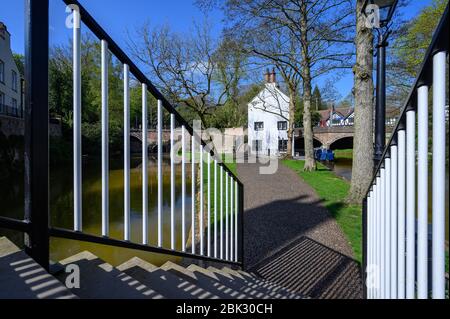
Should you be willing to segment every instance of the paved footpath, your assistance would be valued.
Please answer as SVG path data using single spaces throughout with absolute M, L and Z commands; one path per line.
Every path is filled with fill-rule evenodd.
M 319 198 L 311 187 L 301 180 L 295 172 L 280 163 L 277 173 L 273 175 L 260 175 L 258 164 L 237 164 L 238 175 L 245 187 L 244 204 L 245 209 L 244 218 L 245 239 L 244 248 L 246 267 L 252 269 L 268 279 L 278 279 L 280 284 L 292 283 L 291 288 L 318 298 L 324 297 L 331 298 L 356 298 L 360 296 L 360 277 L 358 264 L 351 259 L 353 255 L 352 250 L 345 236 L 336 222 L 321 204 Z M 351 282 L 355 287 L 350 287 L 342 281 Z M 344 274 L 354 278 L 343 278 Z

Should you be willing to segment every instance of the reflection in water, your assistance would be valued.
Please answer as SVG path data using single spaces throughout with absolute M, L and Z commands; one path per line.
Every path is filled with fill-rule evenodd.
M 58 261 L 82 251 L 87 250 L 113 265 L 117 265 L 135 256 L 159 265 L 168 260 L 177 261 L 175 257 L 88 243 L 55 238 L 51 238 L 51 261 Z M 73 177 L 71 163 L 63 167 L 50 168 L 50 213 L 51 225 L 58 228 L 73 229 Z M 85 160 L 83 164 L 83 232 L 95 235 L 101 235 L 101 165 L 100 161 Z M 121 159 L 111 159 L 110 165 L 109 188 L 110 207 L 109 212 L 110 224 L 110 237 L 116 239 L 123 239 L 123 214 L 124 210 L 123 189 L 124 182 L 123 173 L 123 163 Z M 130 176 L 131 188 L 131 242 L 142 243 L 142 171 L 140 158 L 133 158 L 131 162 L 131 172 Z M 19 172 L 6 183 L 1 183 L 0 188 L 2 205 L 1 216 L 20 219 L 24 218 L 24 205 L 23 172 Z M 149 217 L 149 244 L 156 246 L 157 240 L 157 164 L 155 159 L 149 159 L 148 205 Z M 163 218 L 164 248 L 170 248 L 170 162 L 168 158 L 164 158 L 163 165 Z M 176 241 L 177 249 L 181 249 L 181 165 L 176 165 L 176 206 L 175 210 L 176 224 Z M 191 210 L 190 177 L 190 165 L 186 164 L 186 225 L 190 225 Z M 19 246 L 23 246 L 23 237 L 21 233 L 1 229 L 0 234 L 11 239 Z
M 349 181 L 351 180 L 352 172 L 352 159 L 336 159 L 335 163 L 324 163 L 326 166 L 335 172 L 335 174 Z M 446 188 L 446 222 L 447 220 L 446 227 L 446 237 L 448 243 L 449 233 L 449 222 L 448 224 L 449 216 L 449 173 L 447 168 L 446 173 L 446 181 L 447 179 Z M 431 196 L 432 192 L 432 163 L 429 163 L 429 207 L 429 221 L 431 224 L 432 218 L 432 200 Z
M 175 261 L 177 257 L 164 256 L 143 252 L 86 243 L 53 238 L 51 242 L 51 260 L 60 260 L 83 250 L 88 250 L 109 263 L 117 265 L 135 256 L 159 265 L 170 259 Z M 95 162 L 85 162 L 83 166 L 83 232 L 95 235 L 101 235 L 101 163 Z M 55 227 L 73 229 L 73 207 L 72 174 L 62 167 L 51 171 L 51 224 Z M 110 207 L 109 216 L 110 238 L 123 239 L 123 220 L 124 204 L 123 191 L 124 183 L 122 163 L 116 161 L 111 164 L 109 179 L 109 191 Z M 131 242 L 142 243 L 142 173 L 141 162 L 140 158 L 134 158 L 131 163 L 130 181 L 131 185 Z M 155 160 L 150 159 L 148 168 L 149 174 L 148 190 L 149 232 L 149 244 L 157 246 L 157 164 Z M 163 163 L 163 220 L 164 248 L 170 248 L 170 161 L 166 158 Z M 176 168 L 176 200 L 175 219 L 177 239 L 177 249 L 181 249 L 181 168 L 179 164 Z M 191 180 L 187 172 L 186 217 L 186 224 L 190 225 L 190 216 L 191 198 L 189 193 Z M 190 172 L 189 167 L 185 171 Z

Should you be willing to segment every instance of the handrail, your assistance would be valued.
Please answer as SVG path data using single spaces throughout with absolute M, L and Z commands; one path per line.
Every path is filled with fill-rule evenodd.
M 416 91 L 419 86 L 425 85 L 430 83 L 432 75 L 432 57 L 437 51 L 446 50 L 448 51 L 449 45 L 448 41 L 446 41 L 449 37 L 449 6 L 447 5 L 442 18 L 436 28 L 430 45 L 428 48 L 414 83 L 409 93 L 398 119 L 397 123 L 393 129 L 391 136 L 385 148 L 381 158 L 384 159 L 388 155 L 389 147 L 395 140 L 395 135 L 399 130 L 399 129 L 404 127 L 406 112 L 412 108 L 415 108 L 416 102 L 414 99 L 416 96 Z M 370 184 L 373 184 L 383 164 L 381 159 L 375 170 L 374 176 Z M 372 186 L 370 186 L 366 192 L 366 198 L 370 191 Z
M 132 74 L 134 75 L 139 82 L 146 84 L 149 91 L 156 99 L 161 100 L 166 110 L 175 115 L 177 121 L 182 125 L 184 125 L 189 134 L 196 137 L 197 141 L 200 141 L 205 148 L 208 144 L 196 133 L 190 125 L 178 112 L 175 108 L 153 84 L 118 45 L 79 2 L 78 0 L 63 0 L 67 6 L 74 5 L 78 7 L 81 15 L 81 19 L 92 32 L 101 40 L 105 40 L 108 44 L 108 49 L 123 63 L 128 65 Z M 223 164 L 219 154 L 215 154 L 213 150 L 210 150 L 210 154 L 219 161 L 219 165 L 223 167 L 227 173 L 228 173 L 241 185 L 243 184 L 238 177 L 225 165 Z
M 449 6 L 448 4 L 436 29 L 416 79 L 407 98 L 398 121 L 386 146 L 364 199 L 362 208 L 363 236 L 363 267 L 365 283 L 364 295 L 371 299 L 427 299 L 431 294 L 434 299 L 445 299 L 445 224 L 445 204 L 448 200 L 445 189 L 446 167 L 446 128 L 448 121 L 445 115 L 447 102 L 446 98 L 449 40 Z M 429 148 L 432 143 L 432 178 L 429 178 Z M 429 210 L 432 206 L 432 231 L 429 230 Z M 430 88 L 432 88 L 432 111 L 429 117 Z M 430 118 L 432 122 L 432 137 L 429 132 Z M 433 184 L 430 195 L 428 185 Z M 432 199 L 431 206 L 428 199 Z M 429 246 L 432 250 L 430 255 Z M 432 282 L 428 283 L 430 277 Z
M 27 85 L 25 104 L 25 129 L 27 157 L 26 184 L 26 215 L 24 221 L 0 216 L 0 227 L 27 233 L 30 238 L 28 252 L 44 269 L 49 269 L 49 237 L 57 237 L 188 258 L 234 265 L 243 267 L 243 184 L 229 168 L 223 163 L 220 155 L 215 153 L 202 138 L 176 110 L 77 0 L 62 0 L 73 9 L 74 19 L 73 41 L 74 139 L 74 217 L 73 230 L 56 228 L 49 225 L 48 181 L 48 152 L 41 151 L 48 148 L 48 82 L 36 80 L 43 76 L 48 77 L 48 45 L 37 45 L 39 39 L 48 36 L 48 0 L 27 0 L 26 5 L 27 35 L 26 69 Z M 102 219 L 101 236 L 84 233 L 82 227 L 81 113 L 81 31 L 77 27 L 78 22 L 83 22 L 101 42 L 102 141 Z M 108 116 L 108 52 L 112 53 L 124 66 L 124 182 L 124 239 L 109 238 L 109 188 L 108 173 L 109 169 Z M 174 153 L 171 151 L 171 210 L 170 215 L 171 241 L 169 250 L 163 243 L 162 113 L 163 107 L 171 114 L 170 137 L 172 151 L 176 121 L 181 126 L 182 134 L 182 244 L 181 252 L 175 245 L 175 184 Z M 131 242 L 130 167 L 130 132 L 129 117 L 130 105 L 129 96 L 131 72 L 142 85 L 143 135 L 142 147 L 143 163 L 142 174 L 143 178 L 142 197 L 142 243 Z M 147 169 L 148 155 L 146 130 L 148 118 L 147 97 L 149 91 L 158 101 L 158 201 L 158 245 L 148 244 L 148 191 L 147 186 L 148 173 Z M 223 202 L 223 198 L 218 198 L 218 188 L 227 195 L 225 216 L 228 227 L 220 235 L 220 241 L 225 235 L 227 251 L 226 257 L 218 256 L 216 246 L 218 232 L 214 231 L 214 257 L 211 252 L 211 223 L 208 224 L 208 232 L 205 250 L 204 232 L 206 227 L 200 228 L 200 242 L 196 238 L 195 219 L 200 218 L 201 227 L 203 222 L 205 201 L 203 197 L 207 198 L 208 206 L 206 214 L 209 222 L 213 211 L 210 205 L 213 199 L 216 207 L 218 201 Z M 192 138 L 193 155 L 199 152 L 200 189 L 201 199 L 199 212 L 196 206 L 196 167 L 192 165 L 192 188 L 191 253 L 186 251 L 185 213 L 186 181 L 186 131 Z M 209 191 L 213 181 L 210 176 L 212 164 L 214 166 L 214 199 L 210 191 L 204 196 L 203 159 L 208 163 L 207 183 Z M 217 186 L 217 173 L 228 182 L 224 185 Z M 214 217 L 214 228 L 219 223 Z M 228 255 L 228 247 L 232 248 Z M 221 204 L 220 215 L 223 213 Z M 214 214 L 218 213 L 215 207 Z

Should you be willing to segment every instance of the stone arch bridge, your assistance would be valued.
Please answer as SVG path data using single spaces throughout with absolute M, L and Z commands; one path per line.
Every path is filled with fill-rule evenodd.
M 348 149 L 353 148 L 354 128 L 353 126 L 337 126 L 333 127 L 314 127 L 314 147 L 324 147 L 328 149 Z M 130 131 L 131 148 L 132 152 L 140 152 L 142 148 L 142 131 L 138 129 Z M 157 146 L 157 131 L 153 129 L 150 129 L 147 134 L 148 147 L 150 152 L 156 152 Z M 303 129 L 295 129 L 295 149 L 300 150 L 304 149 L 303 133 Z M 163 147 L 163 151 L 169 151 L 170 147 L 170 130 L 163 129 L 162 133 Z M 181 134 L 181 129 L 176 129 L 175 132 L 176 140 Z
M 319 147 L 321 146 L 328 149 L 342 149 L 353 148 L 354 126 L 336 126 L 332 127 L 314 127 L 313 131 L 314 147 Z M 304 144 L 303 139 L 303 129 L 295 129 L 295 142 L 296 144 L 295 149 L 303 149 Z

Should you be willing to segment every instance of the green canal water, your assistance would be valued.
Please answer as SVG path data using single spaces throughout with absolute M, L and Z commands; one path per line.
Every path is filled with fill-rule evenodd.
M 56 261 L 63 259 L 79 252 L 87 250 L 113 265 L 118 265 L 135 256 L 139 257 L 159 266 L 168 260 L 177 261 L 177 257 L 157 254 L 69 240 L 51 238 L 51 260 Z M 73 229 L 73 182 L 72 165 L 50 168 L 50 218 L 52 226 L 67 229 Z M 101 235 L 101 162 L 92 160 L 83 160 L 83 192 L 82 196 L 83 204 L 83 232 L 95 235 Z M 123 160 L 111 160 L 109 180 L 110 230 L 110 237 L 123 240 L 124 184 Z M 134 157 L 131 162 L 131 242 L 142 243 L 142 163 L 140 158 Z M 157 166 L 156 159 L 151 158 L 148 165 L 149 177 L 148 183 L 149 237 L 149 244 L 156 246 L 157 240 Z M 2 185 L 2 215 L 18 218 L 23 218 L 23 184 L 11 181 Z M 170 248 L 170 161 L 166 156 L 163 161 L 163 218 L 164 248 Z M 176 165 L 176 212 L 175 216 L 177 249 L 181 249 L 181 165 Z M 186 206 L 186 231 L 189 232 L 191 199 L 190 192 L 190 165 L 187 165 Z M 21 242 L 21 235 L 11 233 L 0 230 L 0 234 L 11 236 L 17 244 Z

